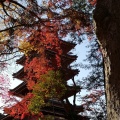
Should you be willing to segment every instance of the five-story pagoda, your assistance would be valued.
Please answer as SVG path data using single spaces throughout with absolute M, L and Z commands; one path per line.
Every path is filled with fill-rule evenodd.
M 58 38 L 58 34 L 56 31 L 52 30 L 52 31 L 46 28 L 42 28 L 42 30 L 38 30 L 29 36 L 27 40 L 23 41 L 20 45 L 19 49 L 26 54 L 21 57 L 21 58 L 17 60 L 17 64 L 19 64 L 23 66 L 23 68 L 16 73 L 13 74 L 13 77 L 22 80 L 23 82 L 15 88 L 11 90 L 13 94 L 22 98 L 22 101 L 19 102 L 10 108 L 5 108 L 5 112 L 9 114 L 9 115 L 4 118 L 3 119 L 3 120 L 7 120 L 11 114 L 14 118 L 28 120 L 33 119 L 42 118 L 49 115 L 53 116 L 53 118 L 57 120 L 61 119 L 76 120 L 86 120 L 87 118 L 77 114 L 84 111 L 84 110 L 83 106 L 77 106 L 75 103 L 76 93 L 80 92 L 80 87 L 76 85 L 74 80 L 74 76 L 78 74 L 79 71 L 76 69 L 71 69 L 70 64 L 74 61 L 76 60 L 77 56 L 68 54 L 70 50 L 74 48 L 76 44 L 69 42 L 63 41 Z M 73 81 L 73 86 L 69 86 L 67 85 L 67 81 L 69 80 L 72 79 Z M 69 103 L 68 97 L 74 96 L 73 104 Z

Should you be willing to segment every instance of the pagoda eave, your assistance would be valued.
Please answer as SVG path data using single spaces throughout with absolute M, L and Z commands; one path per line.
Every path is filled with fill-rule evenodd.
M 60 41 L 61 45 L 61 49 L 64 50 L 63 53 L 64 54 L 66 54 L 72 49 L 76 46 L 76 44 L 72 42 L 67 42 L 62 40 Z
M 63 105 L 63 103 L 59 101 L 60 102 L 52 100 L 50 101 L 49 99 L 49 103 L 53 106 L 49 106 L 49 107 L 53 107 L 54 105 L 54 108 L 59 108 L 57 109 L 63 110 L 65 108 L 66 104 L 64 103 Z M 84 111 L 84 107 L 82 105 L 80 106 L 75 106 L 75 112 L 78 113 L 83 112 Z
M 22 83 L 13 89 L 10 90 L 10 92 L 11 92 L 15 95 L 19 97 L 21 96 L 22 97 L 26 95 L 29 91 L 27 88 L 27 85 L 26 87 L 27 83 L 26 82 L 22 82 Z
M 14 118 L 9 115 L 7 115 L 2 118 L 0 120 L 12 120 Z
M 64 113 L 65 115 L 65 110 L 63 109 L 57 108 L 53 106 L 49 106 L 51 107 L 45 107 L 40 110 L 43 114 L 48 115 L 46 114 L 58 116 L 59 117 L 64 117 L 65 116 Z
M 79 91 L 80 93 L 81 88 L 78 86 L 67 86 L 67 90 L 65 94 L 66 95 L 63 95 L 62 99 L 64 99 L 72 96 L 78 93 Z
M 24 66 L 23 68 L 18 71 L 19 72 L 13 73 L 12 77 L 13 75 L 13 78 L 18 78 L 16 79 L 24 80 L 24 76 L 27 74 L 24 72 Z
M 68 68 L 69 69 L 64 70 L 66 71 L 63 70 L 63 71 L 65 74 L 65 80 L 67 81 L 71 79 L 80 72 L 79 71 L 78 69 L 73 70 Z
M 24 65 L 26 58 L 26 56 L 24 54 L 21 58 L 16 61 L 16 64 Z

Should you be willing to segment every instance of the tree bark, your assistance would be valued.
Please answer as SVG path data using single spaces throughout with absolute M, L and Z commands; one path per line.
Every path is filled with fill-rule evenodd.
M 105 82 L 107 98 L 107 119 L 110 120 L 120 120 L 120 0 L 97 0 L 97 4 L 95 9 L 94 12 L 94 17 L 96 24 L 96 33 L 100 44 L 102 49 L 103 56 L 104 62 L 105 78 Z

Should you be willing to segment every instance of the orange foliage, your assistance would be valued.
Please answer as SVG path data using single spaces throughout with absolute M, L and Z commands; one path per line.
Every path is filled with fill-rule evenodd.
M 32 96 L 33 95 L 29 93 L 29 94 L 26 95 L 24 99 L 20 102 L 19 102 L 15 105 L 9 108 L 5 108 L 4 111 L 8 114 L 9 114 L 15 118 L 20 118 L 20 115 L 22 118 L 24 114 L 24 116 L 29 114 L 29 112 L 27 108 L 29 101 L 29 100 Z
M 39 120 L 37 119 L 41 117 L 42 119 L 43 115 L 40 111 L 39 114 L 35 115 L 30 113 L 28 109 L 28 106 L 30 102 L 30 100 L 33 96 L 33 94 L 31 93 L 29 93 L 23 98 L 24 99 L 13 106 L 9 108 L 4 108 L 4 111 L 8 114 L 9 114 L 15 118 L 18 119 L 22 120 L 27 117 L 31 118 L 28 120 L 33 120 L 31 119 L 36 118 L 36 120 Z
M 27 74 L 26 78 L 29 80 L 28 85 L 29 83 L 28 88 L 30 89 L 32 89 L 33 84 L 37 82 L 36 80 L 40 80 L 40 76 L 50 70 L 54 69 L 54 66 L 57 68 L 61 67 L 61 59 L 62 51 L 60 43 L 60 40 L 57 33 L 56 29 L 56 25 L 50 22 L 47 22 L 46 25 L 48 26 L 43 26 L 42 30 L 37 30 L 33 32 L 34 33 L 30 35 L 27 40 L 31 45 L 32 46 L 34 46 L 34 48 L 28 52 L 27 58 L 25 63 L 24 70 Z M 46 53 L 46 50 L 50 51 L 48 52 L 54 51 L 56 55 L 55 56 L 54 63 L 55 65 L 53 66 L 52 67 L 50 63 L 51 59 L 46 56 L 48 53 Z M 52 25 L 52 30 L 50 29 L 51 27 Z M 35 82 L 30 82 L 31 80 Z M 30 84 L 33 83 L 32 86 Z M 31 88 L 29 87 L 31 86 Z M 26 43 L 26 40 L 25 41 Z
M 29 62 L 28 58 L 26 61 L 26 63 L 24 69 L 26 73 L 27 71 L 27 76 L 25 77 L 29 80 L 27 81 L 33 81 L 40 80 L 40 75 L 44 74 L 48 71 L 52 69 L 53 68 L 51 68 L 47 65 L 48 61 L 43 57 L 44 58 L 40 57 L 41 58 L 34 57 L 36 58 L 32 58 L 34 59 Z M 32 83 L 30 82 L 29 82 L 30 84 Z

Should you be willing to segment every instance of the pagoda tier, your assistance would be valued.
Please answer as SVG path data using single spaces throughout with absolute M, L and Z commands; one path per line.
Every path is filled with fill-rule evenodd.
M 72 49 L 76 46 L 76 44 L 71 42 L 67 42 L 62 40 L 60 40 L 60 45 L 62 50 L 64 50 L 63 53 L 63 55 L 65 55 Z M 17 64 L 24 65 L 25 61 L 25 56 L 24 54 L 21 58 L 16 61 Z M 75 55 L 73 61 L 78 57 L 76 56 Z M 52 50 L 47 49 L 49 50 L 46 51 L 54 51 L 54 49 Z M 71 60 L 71 62 L 72 62 L 72 61 Z M 70 64 L 70 63 L 69 62 L 69 64 Z
M 65 41 L 61 40 L 60 44 L 61 42 L 61 49 L 65 51 L 62 51 L 66 54 L 72 49 L 76 46 L 76 44 L 72 42 Z
M 16 61 L 16 64 L 24 65 L 26 57 L 25 56 L 24 54 L 21 58 Z
M 42 107 L 40 111 L 45 115 L 54 115 L 56 119 L 57 116 L 58 118 L 57 120 L 59 120 L 59 118 L 59 117 L 64 118 L 66 118 L 66 111 L 67 113 L 66 109 L 68 109 L 64 107 L 67 106 L 66 104 L 61 102 L 61 101 L 53 99 L 51 99 L 50 101 L 49 99 L 49 104 L 50 102 L 51 106 L 47 106 L 43 108 Z M 74 110 L 76 113 L 77 115 L 79 112 L 83 112 L 84 110 L 83 106 L 75 106 L 75 110 Z M 0 119 L 3 120 L 13 120 L 11 119 L 13 118 L 8 115 L 4 116 Z M 79 118 L 85 118 L 86 117 L 82 117 L 78 115 Z M 27 118 L 25 119 L 27 120 Z M 81 119 L 83 120 L 85 119 Z M 87 120 L 86 118 L 85 120 Z
M 63 55 L 65 55 L 65 58 L 68 52 L 75 47 L 76 45 L 75 43 L 67 42 L 62 40 L 60 40 L 61 48 L 63 50 Z M 21 58 L 16 61 L 17 64 L 24 65 L 25 62 L 25 58 L 26 58 L 24 54 Z M 69 64 L 75 60 L 76 60 L 77 56 L 71 57 L 70 56 L 68 58 L 70 57 L 71 60 L 72 60 Z M 55 52 L 53 52 L 54 51 L 54 49 L 51 50 L 49 49 L 45 50 L 50 52 L 50 51 L 53 52 L 55 54 Z M 73 59 L 73 60 L 72 60 Z
M 10 93 L 11 92 L 16 96 L 21 97 L 25 96 L 28 92 L 30 92 L 27 88 L 27 83 L 26 82 L 22 82 L 22 83 L 13 89 L 10 89 Z
M 61 55 L 61 66 L 64 68 L 66 68 L 73 62 L 78 58 L 76 57 L 78 56 L 74 55 L 64 54 L 66 55 Z M 50 59 L 50 62 L 51 66 L 56 67 L 57 66 L 56 63 L 56 56 L 55 58 L 56 52 L 50 50 L 46 50 L 46 57 L 49 61 Z
M 13 89 L 10 90 L 10 92 L 11 92 L 15 95 L 19 97 L 23 97 L 29 92 L 30 92 L 27 87 L 27 84 L 28 83 L 24 82 L 22 83 Z M 75 86 L 67 86 L 69 85 L 66 86 L 67 90 L 65 94 L 61 99 L 63 99 L 67 97 L 67 98 L 72 96 L 77 93 L 80 92 L 81 88 L 79 86 L 73 87 Z
M 60 40 L 60 46 L 61 50 L 64 50 L 62 54 L 65 55 L 66 54 L 76 46 L 76 44 L 71 42 L 67 42 L 62 40 Z M 49 50 L 55 51 L 54 47 L 51 49 Z
M 59 108 L 65 112 L 66 112 L 65 109 L 68 109 L 66 108 L 67 104 L 66 103 L 62 103 L 61 101 L 54 99 L 49 100 L 49 103 L 51 103 L 53 105 L 49 107 Z M 75 106 L 75 111 L 76 113 L 83 112 L 84 111 L 84 107 L 82 105 L 81 106 Z M 71 106 L 73 105 L 71 104 Z M 65 108 L 65 109 L 64 108 Z M 64 109 L 64 110 L 63 110 Z
M 63 69 L 63 73 L 65 77 L 64 76 L 65 81 L 67 81 L 71 79 L 76 75 L 80 72 L 76 69 L 75 70 L 69 69 L 65 69 L 67 70 Z
M 43 107 L 45 108 L 41 109 L 41 112 L 45 115 L 52 115 L 60 117 L 66 118 L 66 113 L 65 115 L 66 112 L 64 108 L 55 107 L 54 105 L 50 107 L 49 106 L 47 107 Z M 84 111 L 83 109 L 82 113 Z
M 62 69 L 65 81 L 67 81 L 73 78 L 73 76 L 77 75 L 79 72 L 77 69 L 73 70 L 69 68 L 65 69 Z M 13 74 L 13 77 L 19 79 L 23 81 L 26 81 L 25 75 L 27 74 L 24 72 L 24 68 L 23 68 L 21 69 L 17 72 Z
M 79 71 L 77 69 L 75 70 L 70 69 L 69 65 L 74 61 L 76 60 L 77 56 L 75 55 L 69 55 L 65 54 L 67 55 L 62 55 L 61 58 L 62 63 L 61 61 L 62 66 L 61 69 L 62 70 L 65 77 L 65 79 L 66 81 L 72 78 L 76 75 L 77 75 Z M 49 63 L 47 63 L 51 65 L 50 66 L 54 67 L 56 69 L 57 64 L 56 61 L 55 55 L 56 53 L 55 52 L 50 50 L 46 50 L 46 58 L 50 59 L 49 60 Z M 13 77 L 24 81 L 25 79 L 25 77 L 23 77 L 27 74 L 24 72 L 24 68 L 23 68 L 17 72 L 13 74 Z M 17 59 L 17 63 L 19 63 L 23 65 L 24 65 L 25 60 L 25 56 L 21 57 L 18 61 Z
M 52 106 L 47 106 L 43 108 L 42 107 L 40 111 L 43 112 L 44 115 L 52 115 L 64 118 L 68 117 L 66 115 L 66 113 L 67 111 L 65 110 L 69 108 L 66 108 L 67 104 L 66 103 L 62 103 L 61 101 L 53 99 L 52 99 L 48 101 L 51 105 Z M 84 110 L 83 106 L 74 106 L 74 108 L 73 108 L 75 113 L 78 114 L 80 112 L 84 112 Z M 82 117 L 78 115 L 79 118 L 86 118 L 86 117 Z M 72 103 L 71 106 L 70 104 L 71 108 L 73 107 Z M 81 119 L 83 120 L 85 120 L 83 119 Z M 85 119 L 86 120 L 88 119 Z
M 54 107 L 54 108 L 49 108 L 49 107 L 47 108 L 46 106 L 43 110 L 40 111 L 43 112 L 44 115 L 53 115 L 53 116 L 58 116 L 58 117 L 61 117 L 67 119 L 67 116 L 65 115 L 66 112 L 65 111 L 64 109 L 63 110 L 58 109 Z M 88 120 L 86 117 L 81 116 L 78 114 L 77 117 L 79 118 L 79 120 Z M 59 119 L 56 119 L 56 120 L 59 120 Z M 53 111 L 53 109 L 55 110 Z M 56 111 L 54 112 L 54 111 Z
M 67 86 L 67 90 L 64 96 L 63 95 L 61 99 L 69 98 L 70 97 L 81 91 L 81 90 L 80 86 Z
M 24 66 L 23 68 L 18 71 L 19 72 L 13 73 L 13 78 L 16 78 L 20 80 L 24 80 L 25 81 L 24 79 L 26 74 L 24 71 Z
M 76 55 L 72 55 L 66 54 L 67 55 L 63 55 L 61 56 L 62 66 L 66 66 L 66 67 L 76 60 L 77 58 L 77 56 Z M 55 61 L 55 55 L 56 53 L 55 52 L 50 50 L 46 50 L 46 57 L 54 63 Z M 16 61 L 16 63 L 24 66 L 25 60 L 26 58 L 24 54 L 21 58 Z M 54 64 L 53 65 L 54 67 Z

